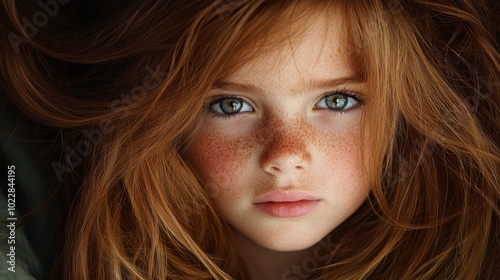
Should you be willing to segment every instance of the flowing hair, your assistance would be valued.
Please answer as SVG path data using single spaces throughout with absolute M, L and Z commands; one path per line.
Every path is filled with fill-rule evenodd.
M 190 144 L 183 140 L 200 127 L 208 93 L 215 83 L 249 60 L 271 48 L 277 47 L 301 30 L 289 29 L 291 22 L 304 22 L 321 12 L 337 9 L 341 19 L 343 49 L 355 71 L 367 82 L 369 91 L 362 122 L 372 128 L 366 136 L 370 144 L 362 156 L 369 161 L 372 192 L 360 209 L 334 231 L 339 233 L 338 245 L 325 262 L 308 277 L 316 279 L 500 279 L 500 240 L 499 123 L 500 61 L 495 18 L 499 4 L 484 0 L 424 1 L 339 0 L 335 1 L 111 1 L 52 1 L 52 6 L 43 9 L 30 1 L 3 0 L 0 15 L 1 87 L 25 114 L 44 125 L 62 129 L 61 160 L 50 163 L 66 197 L 65 238 L 59 258 L 54 267 L 54 279 L 245 279 L 244 269 L 232 242 L 229 227 L 220 216 L 201 182 L 183 156 Z

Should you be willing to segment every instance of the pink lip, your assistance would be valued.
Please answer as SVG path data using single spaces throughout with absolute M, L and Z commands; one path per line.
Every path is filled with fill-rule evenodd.
M 275 191 L 265 194 L 254 201 L 255 207 L 261 211 L 273 217 L 282 218 L 287 218 L 303 216 L 313 211 L 321 200 L 305 192 L 296 190 L 292 190 L 290 191 Z

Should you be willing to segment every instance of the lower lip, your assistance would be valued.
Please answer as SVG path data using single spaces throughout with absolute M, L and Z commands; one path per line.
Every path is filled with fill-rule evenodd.
M 312 212 L 316 208 L 319 203 L 319 200 L 299 200 L 301 201 L 285 202 L 275 202 L 255 203 L 254 205 L 261 211 L 265 213 L 270 216 L 278 218 L 287 218 L 298 217 L 306 215 Z

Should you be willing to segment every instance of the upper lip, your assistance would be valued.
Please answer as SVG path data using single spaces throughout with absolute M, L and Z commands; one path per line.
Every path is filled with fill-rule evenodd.
M 279 202 L 292 202 L 304 200 L 319 200 L 318 198 L 304 191 L 298 190 L 287 190 L 285 191 L 274 191 L 268 192 L 257 198 L 254 202 L 255 203 Z

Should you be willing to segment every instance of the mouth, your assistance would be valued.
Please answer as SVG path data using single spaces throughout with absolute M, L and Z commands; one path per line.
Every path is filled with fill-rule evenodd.
M 303 216 L 311 213 L 318 205 L 321 200 L 303 191 L 291 190 L 289 191 L 274 191 L 263 195 L 256 199 L 252 204 L 260 211 L 270 216 L 278 218 L 290 218 Z

